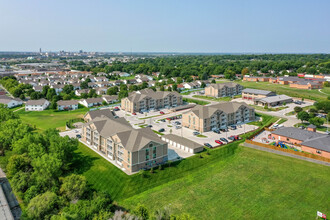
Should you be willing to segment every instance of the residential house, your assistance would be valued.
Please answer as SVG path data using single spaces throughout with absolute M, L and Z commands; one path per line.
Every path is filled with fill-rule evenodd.
M 284 103 L 289 104 L 287 103 L 292 103 L 293 101 L 292 97 L 290 97 L 286 95 L 276 95 L 274 96 L 269 96 L 264 98 L 256 99 L 254 100 L 254 104 L 256 105 L 272 107 L 276 106 L 280 106 L 284 104 Z
M 104 95 L 103 94 L 102 99 L 108 103 L 109 104 L 111 104 L 119 101 L 118 95 Z
M 101 98 L 86 98 L 88 99 L 83 99 L 78 102 L 84 106 L 89 108 L 90 107 L 102 105 L 102 104 L 104 100 Z
M 78 109 L 78 101 L 76 100 L 61 100 L 57 102 L 57 109 L 60 110 L 74 110 Z
M 0 95 L 0 104 L 4 104 L 8 108 L 13 108 L 19 106 L 21 106 L 23 103 L 21 99 L 17 98 L 12 98 L 5 95 Z
M 25 111 L 42 111 L 46 109 L 47 107 L 48 109 L 49 104 L 50 104 L 48 100 L 44 99 L 40 99 L 38 100 L 28 100 L 26 103 L 25 107 Z

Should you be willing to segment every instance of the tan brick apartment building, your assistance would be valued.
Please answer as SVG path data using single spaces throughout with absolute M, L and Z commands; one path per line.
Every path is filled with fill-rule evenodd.
M 310 153 L 321 156 L 326 158 L 330 158 L 330 135 L 323 134 L 315 132 L 316 131 L 312 129 L 304 130 L 299 128 L 289 127 L 284 127 L 276 130 L 272 132 L 271 136 L 274 141 L 279 141 L 294 145 L 302 151 Z
M 231 125 L 241 124 L 255 120 L 255 110 L 251 107 L 245 103 L 241 102 L 223 102 L 221 103 L 207 106 L 197 105 L 189 111 L 182 114 L 182 125 L 188 128 L 201 132 L 205 132 L 210 131 L 214 129 L 222 129 L 226 128 Z
M 112 119 L 105 116 L 100 116 L 84 124 L 82 128 L 82 141 L 92 148 L 105 156 L 113 163 L 120 167 L 125 172 L 129 174 L 139 171 L 141 169 L 155 167 L 168 161 L 168 144 L 160 139 L 150 128 L 133 129 L 129 123 L 123 118 Z
M 228 83 L 226 83 L 212 84 L 205 88 L 205 94 L 206 96 L 219 97 L 223 97 L 234 96 L 240 94 L 244 88 L 244 87 L 239 84 L 230 82 Z
M 182 96 L 178 93 L 177 92 L 159 91 L 156 92 L 151 89 L 146 89 L 138 91 L 132 93 L 127 97 L 122 99 L 121 102 L 121 109 L 131 113 L 156 109 L 175 107 L 183 104 Z
M 254 101 L 258 99 L 267 98 L 265 97 L 275 96 L 276 94 L 276 93 L 271 91 L 265 90 L 251 89 L 247 88 L 242 91 L 242 99 L 245 99 Z
M 317 82 L 309 81 L 311 82 L 305 81 L 301 82 L 297 82 L 290 84 L 291 89 L 292 88 L 303 89 L 309 89 L 307 90 L 316 89 L 322 89 L 323 87 L 323 83 L 321 82 Z

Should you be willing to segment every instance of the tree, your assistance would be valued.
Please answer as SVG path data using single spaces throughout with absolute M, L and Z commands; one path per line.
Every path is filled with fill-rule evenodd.
M 207 87 L 205 86 L 207 85 L 203 82 L 202 82 L 200 87 L 203 88 Z
M 298 113 L 304 110 L 300 107 L 298 106 L 296 106 L 295 108 L 294 106 L 294 110 L 297 114 Z
M 141 86 L 142 89 L 148 88 L 148 86 L 149 86 L 147 82 L 144 81 Z
M 50 109 L 57 109 L 57 102 L 54 100 L 52 100 L 49 106 Z
M 308 121 L 309 117 L 309 115 L 306 111 L 302 111 L 297 114 L 297 118 L 303 122 L 304 121 Z
M 53 96 L 54 97 L 57 95 L 55 89 L 51 88 L 52 89 L 49 89 L 46 96 L 47 100 L 53 100 Z
M 26 98 L 24 94 L 22 94 L 18 97 L 22 100 L 26 100 L 24 99 Z
M 33 198 L 28 205 L 26 211 L 29 218 L 34 219 L 45 219 L 45 216 L 55 212 L 57 208 L 58 199 L 56 194 L 53 192 L 48 191 L 44 193 Z
M 86 81 L 84 81 L 80 83 L 80 88 L 83 89 L 88 89 L 88 82 Z
M 148 220 L 149 218 L 149 214 L 148 210 L 144 205 L 140 204 L 139 203 L 135 209 L 134 209 L 133 213 L 137 216 L 141 218 L 143 220 Z
M 183 81 L 181 77 L 178 77 L 176 81 L 178 83 L 176 84 L 181 84 Z
M 177 86 L 177 84 L 176 83 L 172 85 L 172 90 L 174 91 L 178 91 Z
M 170 86 L 169 85 L 167 91 L 172 91 L 172 87 Z
M 66 197 L 71 201 L 79 199 L 84 193 L 87 189 L 87 182 L 85 177 L 80 175 L 72 174 L 71 175 L 64 178 L 62 182 L 63 182 L 60 189 L 61 194 L 62 194 Z
M 214 79 L 212 79 L 211 83 L 214 84 L 216 83 L 216 80 Z
M 120 92 L 118 94 L 118 99 L 120 100 L 126 97 L 128 97 L 128 91 L 126 90 L 120 90 Z
M 108 88 L 107 93 L 109 95 L 117 95 L 118 91 L 118 87 L 116 86 Z
M 92 98 L 95 97 L 93 98 L 97 97 L 97 94 L 95 89 L 90 89 L 89 94 L 88 92 L 88 97 L 91 98 Z
M 309 120 L 309 124 L 310 123 L 318 127 L 321 127 L 324 123 L 324 122 L 321 118 L 315 117 L 314 118 L 310 118 Z
M 245 75 L 249 73 L 249 69 L 247 68 L 243 68 L 241 72 L 242 75 Z
M 165 91 L 165 89 L 163 85 L 160 87 L 160 91 Z
M 73 90 L 74 92 L 74 88 L 73 85 L 66 85 L 64 86 L 62 91 L 66 94 L 70 94 Z
M 31 163 L 30 158 L 25 154 L 21 154 L 23 155 L 14 155 L 9 158 L 9 161 L 7 167 L 6 166 L 7 170 L 8 177 L 10 177 L 14 175 L 20 171 L 25 172 L 26 172 L 31 168 L 30 163 Z

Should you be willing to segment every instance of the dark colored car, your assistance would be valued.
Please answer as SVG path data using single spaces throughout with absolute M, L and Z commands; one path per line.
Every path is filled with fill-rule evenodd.
M 229 141 L 225 138 L 220 138 L 221 141 L 229 143 L 227 142 Z
M 212 131 L 215 133 L 220 134 L 221 133 L 219 129 L 216 129 Z
M 204 147 L 205 146 L 209 148 L 213 148 L 211 147 L 213 146 L 208 143 L 204 143 Z
M 220 131 L 224 132 L 228 132 L 228 129 L 220 129 Z
M 162 128 L 157 131 L 159 132 L 164 132 L 165 130 L 166 129 Z
M 116 107 L 112 110 L 117 111 L 121 110 L 117 107 Z
M 238 128 L 234 125 L 233 125 L 229 127 L 233 130 L 236 130 Z
M 77 138 L 81 138 L 81 135 L 77 134 L 76 136 Z
M 147 127 L 151 128 L 152 126 L 153 125 L 148 125 L 145 127 Z

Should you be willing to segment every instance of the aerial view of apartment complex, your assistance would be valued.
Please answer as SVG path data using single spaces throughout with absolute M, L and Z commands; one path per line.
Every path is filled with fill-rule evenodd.
M 182 105 L 183 101 L 182 100 L 182 96 L 178 93 L 177 92 L 159 91 L 156 92 L 151 89 L 146 89 L 131 93 L 129 96 L 121 100 L 121 108 L 126 111 L 131 113 L 136 112 L 142 112 L 150 110 L 166 108 L 175 107 L 181 105 Z
M 255 1 L 133 1 L 100 0 L 96 1 L 38 1 L 2 1 L 0 9 L 0 27 L 3 32 L 0 36 L 0 220 L 263 220 L 327 220 L 330 213 L 330 0 Z

